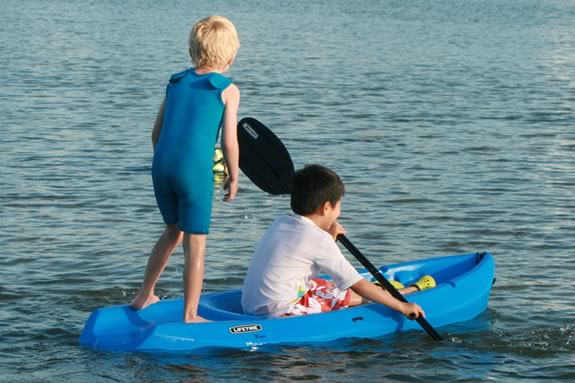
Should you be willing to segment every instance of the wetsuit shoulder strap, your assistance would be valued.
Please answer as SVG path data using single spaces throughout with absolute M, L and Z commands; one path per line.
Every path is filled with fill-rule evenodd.
M 228 87 L 232 82 L 232 80 L 221 74 L 217 73 L 212 73 L 209 77 L 208 79 L 211 85 L 216 89 L 222 89 L 222 90 Z
M 176 83 L 186 76 L 187 72 L 188 74 L 189 69 L 186 69 L 186 70 L 176 73 L 172 75 L 169 81 L 171 83 Z

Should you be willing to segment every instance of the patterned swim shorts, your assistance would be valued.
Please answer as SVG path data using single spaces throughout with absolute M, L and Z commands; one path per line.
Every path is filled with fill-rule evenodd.
M 290 313 L 285 314 L 288 316 L 312 314 L 332 311 L 348 307 L 351 300 L 351 290 L 340 290 L 333 282 L 318 278 L 315 278 L 310 281 L 310 288 L 300 300 L 296 304 Z

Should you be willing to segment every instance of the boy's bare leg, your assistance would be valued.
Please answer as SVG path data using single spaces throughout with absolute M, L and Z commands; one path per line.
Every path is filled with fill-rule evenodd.
M 163 233 L 156 243 L 149 257 L 142 285 L 137 295 L 130 305 L 137 310 L 142 309 L 151 304 L 156 303 L 160 299 L 154 294 L 155 286 L 171 255 L 182 238 L 182 233 L 177 227 L 177 225 L 166 225 Z
M 198 305 L 203 285 L 204 271 L 204 262 L 206 246 L 206 235 L 202 234 L 189 234 L 185 233 L 183 240 L 184 253 L 185 259 L 183 280 L 184 278 L 184 322 L 188 323 L 205 322 L 206 320 L 198 315 Z
M 398 291 L 403 295 L 407 295 L 416 292 L 420 291 L 419 290 L 416 286 L 411 285 L 400 289 Z
M 369 301 L 365 299 L 358 294 L 354 292 L 354 291 L 350 289 L 349 291 L 351 292 L 351 298 L 349 306 L 352 307 L 357 306 L 363 304 L 369 303 Z
M 352 290 L 351 291 L 350 289 L 351 293 L 350 307 L 356 306 L 368 303 L 370 303 L 370 301 L 362 297 L 356 293 Z M 419 291 L 417 287 L 413 286 L 410 286 L 399 289 L 398 290 L 402 295 L 406 295 Z

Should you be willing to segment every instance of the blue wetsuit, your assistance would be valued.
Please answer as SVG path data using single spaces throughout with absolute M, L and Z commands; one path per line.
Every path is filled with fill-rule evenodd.
M 168 83 L 162 129 L 155 149 L 152 168 L 152 176 L 156 201 L 166 224 L 178 224 L 179 228 L 186 233 L 207 234 L 210 226 L 213 191 L 213 157 L 215 145 L 223 119 L 224 107 L 221 96 L 223 90 L 231 84 L 231 80 L 218 73 L 199 75 L 192 68 L 173 75 Z

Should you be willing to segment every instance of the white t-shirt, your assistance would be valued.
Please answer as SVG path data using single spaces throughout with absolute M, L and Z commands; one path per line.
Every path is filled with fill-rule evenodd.
M 339 289 L 346 290 L 363 278 L 343 255 L 331 235 L 319 227 L 311 220 L 305 217 L 293 214 L 286 214 L 277 218 L 270 228 L 265 232 L 256 249 L 244 281 L 241 304 L 245 313 L 273 317 L 288 313 L 299 300 L 309 289 L 309 282 L 311 278 L 319 274 L 328 274 Z

